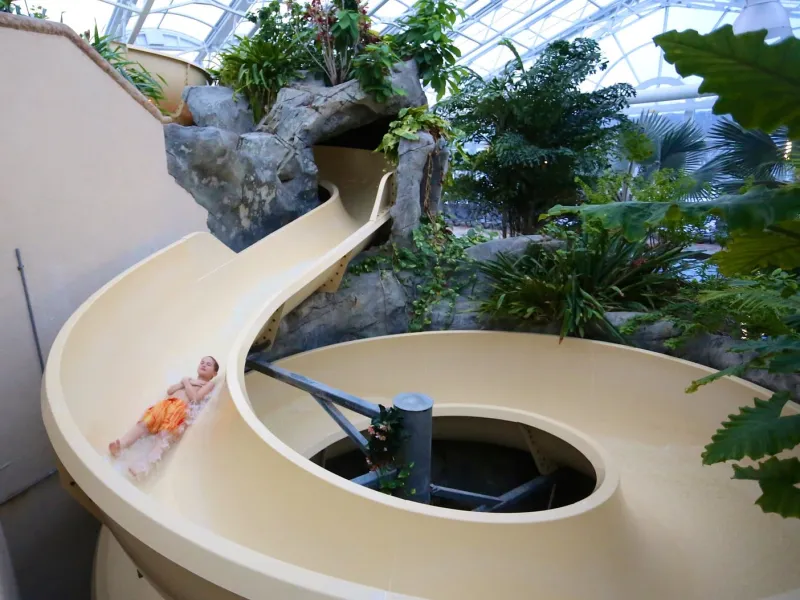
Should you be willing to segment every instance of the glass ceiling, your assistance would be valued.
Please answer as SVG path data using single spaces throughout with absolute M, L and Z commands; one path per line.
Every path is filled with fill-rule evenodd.
M 610 67 L 586 83 L 588 88 L 626 81 L 640 90 L 694 82 L 679 78 L 672 66 L 664 62 L 660 50 L 651 42 L 654 35 L 672 29 L 697 29 L 701 34 L 733 21 L 740 11 L 744 1 L 714 0 L 459 0 L 468 17 L 457 25 L 455 41 L 462 52 L 461 62 L 484 76 L 497 72 L 511 57 L 510 51 L 497 43 L 504 38 L 511 38 L 526 62 L 530 62 L 552 40 L 581 36 L 597 38 Z M 249 10 L 256 10 L 269 0 L 28 0 L 48 8 L 48 16 L 55 21 L 59 18 L 79 31 L 89 29 L 95 20 L 100 30 L 123 40 L 183 58 L 204 66 L 211 64 L 220 49 L 235 41 L 233 34 L 244 36 L 251 34 L 255 27 L 243 18 Z M 395 30 L 394 21 L 409 10 L 414 0 L 371 0 L 369 8 L 376 30 L 388 33 Z M 795 35 L 800 34 L 800 0 L 781 0 L 789 11 Z

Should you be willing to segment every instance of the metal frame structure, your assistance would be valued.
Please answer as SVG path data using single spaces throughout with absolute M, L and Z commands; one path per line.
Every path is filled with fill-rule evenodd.
M 403 430 L 398 457 L 400 464 L 406 465 L 404 485 L 398 489 L 399 496 L 407 500 L 427 504 L 435 497 L 457 501 L 463 505 L 472 506 L 475 512 L 494 512 L 507 511 L 523 500 L 537 494 L 549 492 L 551 504 L 560 469 L 555 468 L 499 496 L 495 496 L 436 485 L 431 480 L 432 444 L 432 418 L 433 400 L 425 395 L 405 393 L 395 397 L 393 404 L 402 416 Z M 254 352 L 248 356 L 246 363 L 247 368 L 309 393 L 343 431 L 359 450 L 368 455 L 368 440 L 336 406 L 373 419 L 381 414 L 380 406 L 312 379 L 274 365 L 259 352 Z M 398 475 L 395 469 L 388 471 L 373 470 L 350 481 L 371 489 L 378 489 L 383 481 L 390 481 Z
M 668 30 L 671 7 L 701 10 L 706 16 L 719 15 L 715 22 L 706 18 L 705 27 L 710 30 L 732 20 L 742 9 L 741 4 L 723 0 L 459 0 L 467 15 L 455 28 L 454 42 L 463 50 L 459 63 L 484 76 L 496 75 L 512 55 L 498 43 L 508 38 L 516 45 L 525 63 L 529 64 L 554 40 L 587 36 L 611 44 L 614 56 L 606 71 L 590 83 L 597 87 L 625 79 L 639 90 L 658 88 L 664 90 L 685 84 L 679 76 L 665 74 L 663 56 L 658 54 L 657 77 L 645 77 L 639 72 L 643 60 L 651 64 L 654 58 L 650 35 L 643 35 L 641 43 L 632 47 L 621 40 L 644 19 L 658 18 L 652 15 L 663 14 L 661 31 Z M 235 42 L 234 34 L 251 35 L 256 27 L 245 27 L 247 13 L 265 4 L 269 0 L 98 0 L 114 7 L 104 32 L 120 40 L 183 57 L 202 66 L 213 64 L 216 53 Z M 373 0 L 370 10 L 375 29 L 384 33 L 397 33 L 397 21 L 413 11 L 413 0 Z M 693 111 L 708 108 L 713 100 L 698 101 L 692 98 L 670 105 L 669 110 Z M 800 23 L 800 0 L 781 0 L 791 17 Z M 176 23 L 184 22 L 197 29 L 198 23 L 206 33 L 202 38 L 177 30 Z M 198 14 L 200 5 L 206 15 L 217 15 L 216 20 Z M 649 53 L 637 59 L 638 52 Z M 625 71 L 623 78 L 617 67 Z

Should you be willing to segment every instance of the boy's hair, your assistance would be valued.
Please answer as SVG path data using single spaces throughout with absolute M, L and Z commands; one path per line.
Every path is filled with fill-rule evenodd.
M 209 355 L 208 358 L 210 358 L 214 363 L 214 369 L 215 373 L 218 373 L 219 369 L 219 364 L 218 362 L 213 356 Z

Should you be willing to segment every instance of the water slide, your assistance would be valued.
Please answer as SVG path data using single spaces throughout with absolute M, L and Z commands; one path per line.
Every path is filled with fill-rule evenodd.
M 590 470 L 598 483 L 592 495 L 572 505 L 536 513 L 496 514 L 456 511 L 409 502 L 358 486 L 307 460 L 344 435 L 307 394 L 256 372 L 245 375 L 245 361 L 252 344 L 272 338 L 279 319 L 315 290 L 337 288 L 348 259 L 368 243 L 387 219 L 392 177 L 380 156 L 359 150 L 316 148 L 320 176 L 332 196 L 320 207 L 237 255 L 207 234 L 191 235 L 128 270 L 97 292 L 66 323 L 51 350 L 43 385 L 43 410 L 47 430 L 63 467 L 66 483 L 105 523 L 96 558 L 95 593 L 96 600 L 193 599 L 460 599 L 511 598 L 680 599 L 797 597 L 800 575 L 794 564 L 800 541 L 798 522 L 762 514 L 753 504 L 758 488 L 730 480 L 728 466 L 701 467 L 699 450 L 725 415 L 767 391 L 740 380 L 726 379 L 689 396 L 682 392 L 688 382 L 710 371 L 704 367 L 648 352 L 602 343 L 524 334 L 463 332 L 394 336 L 339 345 L 283 359 L 282 366 L 384 405 L 400 392 L 421 391 L 435 399 L 435 416 L 481 417 L 522 424 L 541 434 L 540 440 L 562 440 L 556 461 Z M 138 482 L 115 470 L 105 447 L 205 353 L 219 358 L 226 376 L 220 392 L 150 476 Z M 365 427 L 364 418 L 348 412 L 355 425 Z
M 320 207 L 237 255 L 208 234 L 192 234 L 124 272 L 95 293 L 69 318 L 51 348 L 42 388 L 42 409 L 47 432 L 59 459 L 64 485 L 105 524 L 98 543 L 94 579 L 94 600 L 338 599 L 359 600 L 482 600 L 498 598 L 633 600 L 787 600 L 800 597 L 800 573 L 795 565 L 800 543 L 800 522 L 763 514 L 753 503 L 760 492 L 751 482 L 731 482 L 729 466 L 701 467 L 698 455 L 724 417 L 768 391 L 731 377 L 686 396 L 683 388 L 710 369 L 661 355 L 599 342 L 497 332 L 452 332 L 394 336 L 333 346 L 284 359 L 279 365 L 385 406 L 400 392 L 423 392 L 435 400 L 435 417 L 466 419 L 454 436 L 525 448 L 524 431 L 551 460 L 594 476 L 595 491 L 575 504 L 538 512 L 500 514 L 456 511 L 404 501 L 360 486 L 333 474 L 310 459 L 345 435 L 309 395 L 256 372 L 245 374 L 245 361 L 252 345 L 274 339 L 280 319 L 316 290 L 336 290 L 349 259 L 371 242 L 388 220 L 392 183 L 387 166 L 378 154 L 338 148 L 316 148 L 316 158 L 329 198 Z M 137 481 L 120 472 L 107 454 L 107 444 L 126 430 L 176 379 L 191 372 L 205 353 L 218 357 L 225 377 L 216 394 L 182 438 L 148 477 Z M 346 413 L 358 428 L 366 425 L 364 417 Z

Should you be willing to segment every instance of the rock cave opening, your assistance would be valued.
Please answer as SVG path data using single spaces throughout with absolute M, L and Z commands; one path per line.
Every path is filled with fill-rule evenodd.
M 384 135 L 389 131 L 389 125 L 398 117 L 394 116 L 381 117 L 367 124 L 350 130 L 317 143 L 317 145 L 350 148 L 374 151 L 380 144 Z
M 433 418 L 433 433 L 431 479 L 434 485 L 498 497 L 527 484 L 542 475 L 549 475 L 551 482 L 535 493 L 492 512 L 503 513 L 519 513 L 544 511 L 573 504 L 591 495 L 596 488 L 597 476 L 594 466 L 579 450 L 564 440 L 550 433 L 520 423 L 497 419 L 456 416 L 439 416 Z M 347 479 L 353 479 L 364 474 L 366 469 L 364 456 L 348 437 L 334 443 L 312 457 L 312 461 L 333 473 Z M 431 505 L 455 510 L 472 511 L 477 505 L 453 499 L 433 496 Z

